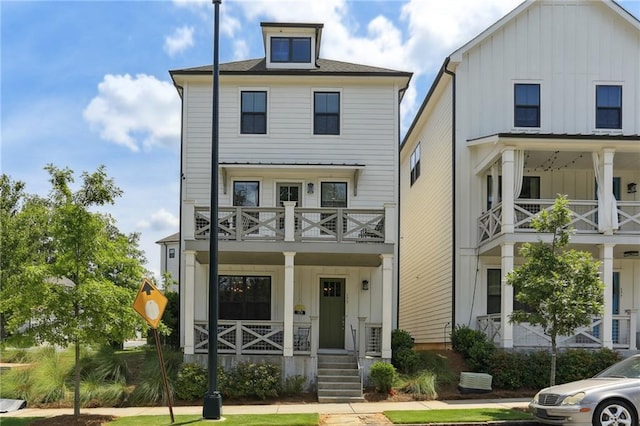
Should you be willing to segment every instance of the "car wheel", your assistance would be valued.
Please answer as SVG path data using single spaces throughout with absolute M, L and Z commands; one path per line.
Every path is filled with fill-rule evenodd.
M 607 426 L 626 425 L 631 426 L 636 424 L 634 411 L 627 402 L 620 400 L 609 400 L 600 404 L 595 411 L 593 419 L 593 426 Z

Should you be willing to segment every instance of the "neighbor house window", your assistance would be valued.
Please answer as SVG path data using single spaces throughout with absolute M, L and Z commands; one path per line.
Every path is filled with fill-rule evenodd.
M 622 87 L 618 85 L 598 85 L 596 88 L 596 128 L 603 129 L 622 129 Z
M 271 277 L 267 276 L 242 276 L 220 275 L 218 280 L 219 282 L 219 318 L 223 320 L 271 320 Z
M 502 278 L 501 269 L 487 269 L 487 314 L 494 314 L 501 313 L 501 296 Z M 532 312 L 526 305 L 516 300 L 516 291 L 514 291 L 513 302 L 513 310 L 518 310 L 528 312 Z
M 515 84 L 514 89 L 514 127 L 540 127 L 540 84 Z
M 288 62 L 301 63 L 311 63 L 311 38 L 307 37 L 271 37 L 271 62 L 277 62 L 284 63 Z
M 417 180 L 420 175 L 420 144 L 419 143 L 411 155 L 410 160 L 410 184 L 412 185 Z
M 338 135 L 340 130 L 340 94 L 336 92 L 314 92 L 314 134 L 323 135 Z
M 175 258 L 175 248 L 170 248 L 169 251 L 169 258 Z
M 347 208 L 347 182 L 321 182 L 321 207 L 330 208 Z M 326 228 L 321 233 L 325 235 L 337 233 L 338 229 L 337 225 L 339 212 L 321 213 L 322 228 Z M 343 220 L 342 232 L 346 231 L 347 222 Z
M 243 91 L 241 94 L 241 134 L 266 134 L 267 97 L 267 93 L 264 91 Z
M 259 207 L 259 182 L 253 181 L 235 181 L 233 184 L 233 206 L 255 207 Z M 247 233 L 254 234 L 259 232 L 260 225 L 259 222 L 259 212 L 251 212 L 243 211 L 242 218 L 242 230 Z

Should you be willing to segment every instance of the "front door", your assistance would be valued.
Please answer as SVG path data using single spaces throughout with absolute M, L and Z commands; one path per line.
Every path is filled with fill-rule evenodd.
M 319 349 L 344 349 L 345 329 L 345 299 L 344 295 L 345 291 L 345 279 L 335 278 L 320 278 L 320 292 Z

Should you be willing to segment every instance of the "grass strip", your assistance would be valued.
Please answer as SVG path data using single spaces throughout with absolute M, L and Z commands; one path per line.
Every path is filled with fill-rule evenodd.
M 532 416 L 528 413 L 512 409 L 484 408 L 473 408 L 469 409 L 438 409 L 413 411 L 385 411 L 383 414 L 395 424 L 417 424 L 440 423 L 471 422 L 477 422 L 503 420 L 532 420 Z

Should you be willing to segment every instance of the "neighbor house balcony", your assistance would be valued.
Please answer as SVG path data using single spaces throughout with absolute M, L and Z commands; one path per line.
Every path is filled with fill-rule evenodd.
M 569 200 L 568 207 L 572 214 L 572 220 L 570 226 L 574 228 L 575 234 L 598 234 L 598 200 Z M 555 200 L 543 199 L 518 199 L 513 202 L 514 233 L 536 233 L 532 226 L 533 217 L 543 210 L 551 210 Z M 618 235 L 640 236 L 640 201 L 617 201 L 618 228 L 614 233 Z M 478 219 L 479 243 L 481 245 L 503 235 L 502 227 L 503 217 L 503 204 L 499 203 L 488 211 L 484 212 Z

